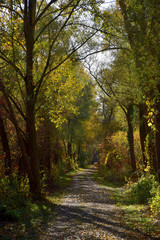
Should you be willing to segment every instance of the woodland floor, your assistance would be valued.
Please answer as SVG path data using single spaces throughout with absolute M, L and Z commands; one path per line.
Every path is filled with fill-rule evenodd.
M 40 231 L 37 239 L 44 240 L 70 240 L 72 239 L 77 240 L 81 240 L 85 239 L 90 240 L 99 240 L 103 239 L 107 240 L 112 239 L 125 239 L 134 240 L 138 239 L 142 240 L 153 239 L 158 239 L 143 233 L 138 230 L 134 230 L 121 223 L 122 221 L 122 217 L 121 210 L 114 203 L 109 197 L 109 187 L 105 187 L 100 185 L 94 181 L 91 177 L 92 173 L 95 171 L 94 167 L 84 170 L 74 176 L 73 182 L 68 189 L 66 193 L 61 200 L 56 206 L 54 210 L 55 210 L 51 220 L 48 225 L 43 227 Z

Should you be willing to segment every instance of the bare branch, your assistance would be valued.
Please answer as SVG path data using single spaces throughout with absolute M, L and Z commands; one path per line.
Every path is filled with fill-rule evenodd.
M 66 58 L 65 58 L 58 64 L 47 72 L 45 75 L 46 76 L 51 72 L 58 68 L 61 64 L 62 64 L 70 57 L 78 50 L 84 45 L 85 45 L 87 41 L 93 37 L 97 32 L 93 32 L 95 33 L 91 34 L 91 36 L 90 36 L 81 44 L 77 47 L 72 50 L 71 53 L 66 56 Z
M 87 69 L 92 77 L 93 77 L 100 88 L 105 94 L 106 95 L 109 97 L 111 97 L 111 95 L 109 95 L 109 94 L 105 89 L 98 79 L 98 77 L 93 74 L 89 65 L 88 68 L 86 65 L 85 68 L 87 68 Z
M 45 0 L 42 0 L 40 3 L 40 4 L 37 11 L 37 15 L 36 18 L 38 16 L 42 5 Z
M 122 49 L 122 48 L 115 47 L 109 48 L 108 47 L 100 50 L 97 50 L 91 53 L 86 54 L 84 57 L 76 59 L 79 60 L 83 60 L 87 58 L 89 56 L 99 53 L 106 51 L 108 51 Z
M 37 23 L 43 15 L 53 3 L 55 3 L 59 0 L 51 0 L 47 5 L 37 17 L 35 20 L 34 25 L 38 24 Z
M 12 12 L 14 12 L 22 19 L 24 19 L 22 15 L 12 8 L 8 6 L 4 5 L 1 5 L 0 7 L 4 8 Z
M 24 12 L 24 11 L 20 2 L 20 0 L 18 0 L 19 6 L 22 12 Z
M 61 11 L 56 17 L 52 19 L 49 23 L 44 26 L 44 28 L 42 28 L 42 29 L 38 35 L 37 36 L 34 42 L 35 43 L 36 43 L 38 39 L 48 26 L 53 22 L 60 16 L 63 11 Z
M 25 121 L 26 119 L 26 117 L 21 108 L 21 106 L 18 106 L 21 104 L 18 105 L 16 101 L 17 101 L 17 99 L 12 95 L 13 96 L 9 95 L 9 98 L 12 102 L 16 108 L 23 118 Z M 15 102 L 14 97 L 16 100 Z
M 10 118 L 16 130 L 17 134 L 21 134 L 22 131 L 24 135 L 25 137 L 25 135 L 21 128 L 19 127 L 18 122 L 15 115 L 12 105 L 10 101 L 7 92 L 6 94 L 6 90 L 5 87 L 1 78 L 0 79 L 0 92 L 1 90 L 3 94 L 6 101 L 6 103 L 8 107 L 9 111 L 8 109 L 10 116 Z

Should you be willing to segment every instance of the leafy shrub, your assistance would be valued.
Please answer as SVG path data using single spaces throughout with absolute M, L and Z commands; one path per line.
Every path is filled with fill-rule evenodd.
M 102 151 L 101 158 L 99 162 L 99 173 L 105 180 L 114 181 L 124 181 L 127 176 L 128 178 L 130 173 L 131 167 L 130 160 L 128 152 L 129 151 L 128 146 L 127 136 L 126 132 L 122 131 L 115 132 L 111 137 L 107 137 L 104 144 L 102 144 Z
M 156 184 L 157 184 L 155 180 L 155 176 L 150 174 L 146 174 L 148 175 L 144 175 L 139 178 L 138 182 L 132 184 L 129 189 L 126 190 L 125 193 L 127 197 L 127 198 L 131 203 L 140 204 L 144 204 L 148 202 L 148 200 L 152 198 L 152 196 L 151 191 Z
M 10 177 L 5 177 L 0 180 L 0 215 L 2 219 L 7 220 L 7 219 L 12 220 L 19 220 L 22 216 L 20 209 L 20 208 L 24 208 L 25 210 L 26 204 L 26 198 L 28 198 L 29 192 L 29 190 L 28 179 L 24 179 L 20 181 L 18 181 L 15 177 L 9 178 Z
M 128 168 L 128 166 L 121 168 L 120 172 L 119 170 L 118 172 L 114 167 L 113 169 L 109 169 L 104 167 L 102 172 L 99 173 L 100 176 L 103 177 L 104 180 L 108 182 L 113 182 L 119 184 L 121 186 L 125 184 L 126 182 L 126 175 L 128 178 L 129 173 Z
M 53 186 L 58 186 L 59 185 L 60 177 L 59 167 L 58 164 L 55 164 L 53 162 L 51 167 L 50 174 L 50 184 Z
M 113 135 L 112 136 L 110 140 L 111 148 L 112 149 L 109 153 L 108 155 L 107 166 L 110 168 L 115 168 L 117 172 L 120 172 L 123 167 L 130 164 L 130 160 L 128 157 L 128 145 L 126 133 L 122 131 L 119 131 Z
M 150 206 L 153 216 L 160 218 L 160 186 L 154 186 L 151 191 L 152 198 L 149 203 L 150 205 Z

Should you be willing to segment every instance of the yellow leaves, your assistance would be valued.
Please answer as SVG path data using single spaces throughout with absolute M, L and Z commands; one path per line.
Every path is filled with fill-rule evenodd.
M 148 171 L 148 174 L 151 170 L 151 167 L 149 163 L 148 161 L 147 166 L 144 170 L 147 174 Z
M 50 115 L 51 121 L 55 123 L 58 128 L 67 123 L 67 119 L 75 115 L 79 114 L 79 112 L 78 99 L 83 95 L 82 91 L 84 87 L 86 84 L 86 79 L 85 74 L 82 67 L 79 63 L 73 63 L 69 58 L 65 63 L 60 66 L 50 77 L 50 79 L 48 87 L 46 93 L 49 97 L 50 101 Z

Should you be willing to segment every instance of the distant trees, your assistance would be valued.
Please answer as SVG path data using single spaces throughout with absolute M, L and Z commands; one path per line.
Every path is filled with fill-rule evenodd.
M 95 80 L 97 81 L 105 96 L 105 98 L 109 99 L 108 105 L 109 105 L 113 106 L 116 110 L 117 106 L 119 106 L 123 112 L 126 118 L 127 124 L 128 140 L 130 155 L 130 160 L 133 172 L 134 171 L 136 170 L 136 162 L 134 148 L 134 136 L 133 138 L 134 130 L 133 122 L 134 116 L 134 107 L 137 103 L 137 98 L 139 97 L 137 91 L 137 82 L 136 73 L 132 72 L 134 71 L 134 64 L 130 62 L 131 58 L 131 56 L 122 51 L 121 51 L 115 55 L 115 57 L 114 61 L 110 64 L 108 68 L 102 69 L 97 79 Z

